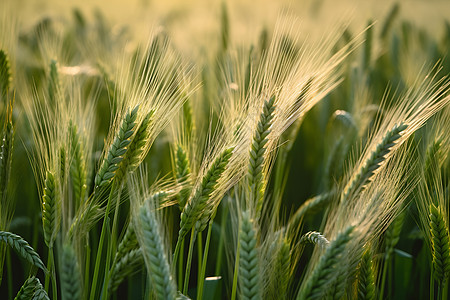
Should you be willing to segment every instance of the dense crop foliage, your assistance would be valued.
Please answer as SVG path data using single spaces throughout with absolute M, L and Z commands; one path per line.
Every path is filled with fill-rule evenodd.
M 143 38 L 111 25 L 100 11 L 92 19 L 76 8 L 68 19 L 42 18 L 30 28 L 17 23 L 20 13 L 5 5 L 0 20 L 0 293 L 2 299 L 371 299 L 449 299 L 450 255 L 450 80 L 450 24 L 445 22 L 440 39 L 398 15 L 401 7 L 396 3 L 385 17 L 360 28 L 348 26 L 316 40 L 298 34 L 301 23 L 283 15 L 272 29 L 263 29 L 257 43 L 237 43 L 232 37 L 234 27 L 226 4 L 222 4 L 216 37 L 210 41 L 210 48 L 197 50 L 208 55 L 189 55 L 175 46 L 170 33 L 159 27 Z

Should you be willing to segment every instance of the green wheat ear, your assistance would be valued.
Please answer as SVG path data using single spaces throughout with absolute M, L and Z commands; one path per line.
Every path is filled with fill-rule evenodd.
M 446 223 L 444 215 L 442 213 L 441 209 L 433 204 L 430 204 L 430 226 L 431 236 L 433 263 L 433 270 L 436 280 L 442 285 L 447 280 L 450 273 L 450 238 L 448 225 Z
M 14 299 L 15 300 L 27 300 L 32 299 L 33 296 L 37 287 L 37 278 L 33 276 L 27 279 L 22 286 L 18 293 Z
M 366 250 L 364 253 L 358 266 L 357 281 L 357 294 L 358 300 L 375 300 L 375 272 L 372 259 L 371 252 Z
M 71 143 L 71 152 L 72 160 L 70 168 L 70 174 L 72 181 L 74 196 L 77 206 L 84 201 L 86 191 L 87 187 L 87 179 L 85 160 L 85 156 L 80 138 L 77 127 L 71 120 L 69 126 L 69 131 Z
M 272 121 L 274 117 L 275 105 L 274 107 L 275 96 L 272 96 L 269 100 L 265 101 L 263 107 L 252 141 L 249 158 L 248 177 L 248 181 L 250 196 L 253 201 L 255 201 L 257 214 L 259 215 L 261 211 L 264 197 L 264 191 L 266 184 L 266 180 L 264 172 L 266 145 L 268 142 L 268 135 L 270 134 L 271 130 Z
M 113 294 L 117 289 L 120 285 L 124 279 L 136 272 L 139 267 L 143 265 L 143 259 L 142 252 L 140 248 L 136 248 L 130 250 L 124 254 L 121 258 L 116 261 L 115 262 L 111 271 L 111 275 L 108 288 L 109 294 Z
M 154 112 L 150 111 L 144 118 L 139 126 L 136 130 L 136 133 L 131 142 L 128 146 L 128 149 L 124 156 L 119 168 L 116 172 L 116 178 L 120 183 L 125 176 L 127 172 L 133 172 L 139 165 L 141 161 L 147 142 L 149 139 L 149 130 Z
M 189 183 L 189 179 L 191 172 L 190 167 L 190 163 L 186 152 L 182 146 L 178 144 L 175 156 L 175 174 L 177 182 L 183 186 L 178 196 L 178 200 L 180 208 L 183 209 L 188 199 L 189 195 L 191 191 L 191 187 Z
M 43 224 L 44 238 L 46 245 L 50 248 L 52 247 L 59 229 L 60 207 L 60 202 L 58 198 L 57 184 L 53 172 L 47 171 L 45 180 L 44 185 L 44 189 L 42 199 L 42 220 Z
M 4 242 L 11 247 L 25 259 L 33 265 L 41 269 L 45 272 L 47 271 L 42 261 L 39 256 L 33 248 L 21 237 L 15 234 L 8 232 L 0 231 L 0 241 Z
M 10 64 L 9 59 L 7 55 L 4 50 L 0 50 L 0 100 L 6 101 L 5 100 L 10 88 L 11 83 L 12 79 Z
M 81 276 L 80 271 L 75 253 L 72 245 L 67 244 L 63 247 L 60 273 L 61 285 L 61 292 L 63 299 L 73 300 L 77 300 L 81 299 L 82 293 Z
M 329 283 L 332 282 L 336 272 L 336 267 L 344 254 L 344 250 L 351 239 L 351 236 L 355 226 L 350 226 L 339 234 L 335 240 L 330 243 L 325 252 L 320 258 L 318 263 L 309 277 L 307 277 L 302 287 L 297 296 L 297 300 L 316 299 L 322 299 L 329 289 Z
M 172 299 L 176 299 L 176 287 L 172 277 L 171 272 L 160 234 L 159 228 L 159 224 L 157 221 L 153 212 L 144 206 L 140 208 L 139 219 L 139 228 L 141 231 L 140 242 L 142 253 L 144 257 L 152 284 L 153 289 L 157 298 L 161 300 Z
M 140 106 L 136 106 L 133 110 L 129 111 L 125 116 L 113 142 L 110 147 L 106 156 L 95 178 L 95 185 L 96 189 L 107 185 L 111 182 L 115 175 L 123 158 L 127 151 L 127 147 L 131 142 L 131 138 L 134 132 L 136 124 L 137 113 Z
M 12 122 L 12 104 L 9 104 L 8 107 L 6 125 L 3 131 L 3 135 L 1 143 L 0 156 L 0 200 L 3 206 L 7 202 L 5 199 L 7 196 L 10 176 L 11 172 L 12 160 L 14 141 L 14 128 Z M 8 218 L 8 216 L 3 216 L 1 217 Z
M 203 213 L 208 203 L 208 201 L 216 188 L 219 180 L 226 169 L 229 161 L 233 153 L 233 147 L 231 147 L 219 154 L 207 172 L 203 177 L 200 185 L 197 189 L 193 197 L 188 201 L 181 214 L 180 227 L 178 241 L 182 240 L 188 232 L 192 229 L 194 225 L 199 219 Z
M 239 277 L 241 293 L 241 299 L 252 300 L 261 299 L 261 290 L 259 274 L 259 265 L 257 241 L 257 234 L 253 224 L 253 221 L 250 217 L 249 212 L 243 212 L 242 215 L 239 233 L 239 245 L 240 249 L 239 256 Z
M 60 91 L 61 84 L 58 71 L 58 65 L 56 60 L 51 60 L 50 67 L 50 71 L 48 81 L 48 94 L 50 102 L 51 103 L 55 104 L 57 95 Z
M 352 194 L 360 192 L 365 186 L 372 178 L 377 170 L 381 167 L 382 163 L 386 160 L 397 140 L 401 138 L 403 131 L 407 129 L 408 125 L 401 123 L 398 125 L 396 125 L 385 134 L 382 139 L 377 145 L 375 149 L 371 152 L 369 156 L 359 169 L 354 174 L 345 188 L 342 196 L 341 201 L 345 203 Z

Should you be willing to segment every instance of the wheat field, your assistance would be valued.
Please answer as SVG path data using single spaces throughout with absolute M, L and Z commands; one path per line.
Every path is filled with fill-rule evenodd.
M 289 1 L 148 1 L 102 1 L 4 0 L 0 4 L 0 299 L 234 299 L 449 299 L 450 266 L 450 4 L 446 1 L 331 1 L 325 0 Z

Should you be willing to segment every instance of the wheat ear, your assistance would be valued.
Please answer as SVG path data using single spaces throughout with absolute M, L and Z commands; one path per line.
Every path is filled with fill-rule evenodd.
M 18 293 L 14 299 L 15 300 L 27 300 L 32 299 L 33 296 L 36 289 L 37 282 L 37 278 L 33 276 L 27 279 L 22 286 Z
M 52 172 L 47 171 L 45 180 L 44 185 L 44 189 L 42 199 L 42 218 L 44 235 L 44 239 L 47 246 L 51 248 L 58 232 L 59 228 L 59 203 L 56 180 Z
M 139 228 L 141 231 L 141 238 L 140 242 L 142 253 L 144 257 L 149 275 L 157 298 L 163 300 L 176 298 L 176 287 L 173 281 L 169 265 L 163 245 L 163 242 L 160 236 L 159 225 L 152 211 L 151 211 L 145 206 L 140 208 L 139 219 Z
M 136 128 L 136 133 L 128 147 L 127 151 L 123 158 L 123 160 L 116 172 L 116 177 L 119 182 L 125 177 L 126 172 L 133 172 L 137 168 L 141 161 L 145 146 L 146 146 L 149 139 L 149 129 L 151 124 L 152 118 L 154 112 L 150 111 L 144 118 L 137 129 Z
M 375 272 L 372 260 L 372 256 L 370 252 L 366 250 L 364 253 L 358 266 L 357 283 L 357 296 L 358 300 L 375 300 Z
M 117 170 L 123 158 L 127 151 L 127 147 L 131 142 L 131 138 L 134 132 L 136 124 L 137 113 L 140 106 L 136 106 L 133 110 L 129 111 L 125 116 L 118 131 L 116 136 L 113 141 L 109 149 L 106 157 L 103 161 L 101 166 L 95 178 L 95 186 L 97 189 L 104 186 L 108 185 L 114 177 Z
M 256 231 L 252 220 L 248 211 L 242 213 L 241 222 L 239 233 L 239 245 L 240 249 L 239 264 L 239 275 L 241 299 L 251 300 L 261 299 L 261 285 L 260 287 L 258 252 Z
M 50 299 L 47 293 L 44 288 L 40 282 L 38 278 L 36 278 L 36 287 L 32 300 L 50 300 Z
M 271 276 L 272 289 L 270 291 L 274 293 L 272 300 L 273 299 L 287 299 L 287 295 L 288 287 L 291 277 L 291 269 L 290 267 L 291 261 L 290 242 L 285 238 L 279 239 L 279 243 L 276 255 L 274 264 L 273 273 L 269 275 Z
M 61 88 L 61 84 L 58 71 L 58 65 L 56 60 L 51 60 L 50 67 L 50 71 L 48 81 L 48 94 L 50 103 L 55 104 L 57 95 L 59 92 Z
M 431 234 L 432 254 L 433 258 L 432 263 L 434 275 L 439 284 L 443 286 L 443 283 L 447 280 L 450 273 L 450 238 L 448 224 L 446 224 L 445 218 L 440 208 L 434 204 L 430 204 L 430 228 Z
M 45 272 L 47 271 L 44 265 L 39 256 L 33 248 L 21 237 L 15 234 L 8 232 L 0 231 L 0 241 L 4 242 L 11 247 L 17 252 L 25 259 L 33 265 L 41 269 Z
M 6 101 L 6 97 L 9 91 L 12 79 L 10 64 L 9 59 L 7 55 L 4 50 L 0 50 L 0 100 Z
M 321 299 L 326 293 L 328 289 L 328 286 L 334 277 L 336 270 L 336 266 L 342 257 L 344 250 L 349 242 L 354 228 L 353 226 L 350 226 L 342 232 L 330 243 L 325 252 L 320 258 L 318 263 L 310 275 L 305 280 L 303 287 L 299 292 L 297 296 L 297 300 L 314 299 Z
M 253 135 L 249 157 L 248 178 L 249 192 L 251 198 L 256 205 L 256 210 L 258 215 L 260 214 L 264 197 L 264 191 L 266 184 L 266 180 L 264 172 L 266 145 L 269 141 L 268 136 L 270 134 L 271 130 L 272 121 L 274 117 L 275 105 L 274 106 L 275 96 L 272 96 L 269 100 L 265 101 L 263 107 L 256 129 Z
M 345 203 L 348 199 L 350 195 L 360 192 L 364 187 L 371 179 L 377 170 L 387 158 L 391 151 L 393 146 L 395 146 L 397 140 L 401 138 L 402 132 L 406 130 L 408 125 L 401 123 L 398 125 L 396 125 L 385 134 L 382 139 L 377 145 L 366 160 L 356 172 L 352 177 L 344 189 L 344 191 L 341 200 Z
M 182 240 L 188 232 L 192 229 L 194 225 L 199 219 L 203 213 L 208 203 L 208 201 L 215 190 L 219 180 L 225 171 L 233 152 L 233 148 L 228 148 L 218 155 L 211 166 L 203 177 L 201 183 L 197 189 L 193 197 L 188 201 L 181 214 L 180 227 L 178 241 Z
M 318 246 L 323 249 L 327 248 L 328 244 L 329 246 L 329 242 L 321 233 L 314 231 L 310 231 L 302 236 L 300 240 L 300 243 L 311 243 Z
M 109 281 L 109 285 L 108 288 L 109 292 L 108 294 L 112 295 L 117 289 L 124 279 L 129 276 L 135 272 L 137 268 L 143 264 L 143 258 L 142 253 L 140 248 L 134 248 L 120 256 L 121 258 L 114 262 Z
M 2 133 L 3 137 L 2 137 L 0 153 L 0 205 L 1 209 L 0 214 L 2 214 L 0 218 L 0 226 L 5 229 L 9 221 L 12 216 L 11 207 L 12 202 L 8 196 L 8 190 L 11 172 L 13 151 L 14 141 L 14 128 L 12 122 L 12 101 L 7 106 L 6 123 Z
M 60 278 L 61 282 L 61 292 L 63 300 L 77 300 L 81 299 L 82 295 L 81 275 L 76 256 L 73 248 L 71 244 L 67 244 L 63 246 L 61 266 L 60 272 L 61 272 Z
M 79 135 L 77 126 L 71 121 L 69 123 L 69 131 L 71 143 L 71 152 L 72 160 L 70 168 L 70 175 L 72 180 L 74 195 L 75 200 L 78 205 L 84 201 L 86 191 L 87 187 L 87 175 L 85 161 L 85 155 L 83 151 L 82 142 Z
M 182 146 L 178 145 L 176 150 L 175 157 L 175 175 L 177 182 L 183 186 L 178 196 L 178 202 L 181 209 L 185 206 L 191 191 L 191 188 L 189 184 L 189 179 L 191 172 L 190 167 L 190 163 L 186 152 Z

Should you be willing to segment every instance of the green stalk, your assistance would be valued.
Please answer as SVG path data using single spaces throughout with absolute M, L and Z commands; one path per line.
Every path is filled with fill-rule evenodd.
M 183 275 L 183 270 L 184 252 L 184 247 L 185 239 L 183 238 L 181 243 L 181 247 L 182 251 L 181 251 L 179 256 L 180 256 L 179 264 L 178 275 L 178 287 L 180 291 L 182 288 L 181 283 L 182 285 L 183 280 L 182 273 Z M 174 265 L 175 267 L 175 264 Z
M 222 255 L 223 257 L 224 241 L 225 231 L 226 223 L 226 219 L 228 212 L 228 206 L 225 205 L 223 209 L 222 210 L 221 229 L 221 234 L 220 232 L 218 251 L 216 263 L 215 274 L 213 275 L 218 276 L 219 276 L 221 269 Z
M 11 299 L 13 298 L 13 293 L 12 295 L 13 287 L 13 280 L 12 271 L 11 256 L 9 248 L 6 248 L 6 256 L 7 262 L 6 260 L 7 268 L 7 273 L 8 277 L 7 281 L 8 285 L 8 298 Z
M 84 284 L 84 288 L 87 294 L 87 287 L 89 287 L 90 269 L 90 265 L 91 249 L 89 245 L 89 239 L 90 238 L 86 237 L 86 252 L 85 271 L 85 277 L 84 275 L 85 280 Z
M 50 282 L 50 278 L 53 262 L 53 247 L 50 247 L 48 250 L 47 268 L 48 272 L 45 275 L 45 282 L 44 284 L 45 290 L 48 294 L 48 292 Z
M 237 287 L 238 277 L 239 268 L 240 252 L 240 240 L 238 237 L 238 242 L 237 246 L 235 262 L 233 280 L 232 291 L 231 300 L 235 300 L 236 298 Z
M 117 189 L 115 182 L 113 182 L 108 199 L 105 214 L 105 218 L 103 222 L 102 227 L 99 243 L 98 249 L 97 250 L 96 259 L 93 278 L 92 282 L 92 286 L 90 295 L 90 299 L 96 299 L 96 291 L 98 276 L 99 275 L 100 263 L 102 256 L 103 249 L 103 245 L 105 241 L 105 237 L 107 222 L 109 225 L 108 217 L 111 207 L 111 200 L 115 190 Z
M 189 248 L 187 262 L 186 266 L 184 282 L 183 289 L 183 294 L 187 295 L 189 280 L 189 278 L 191 266 L 193 252 L 193 248 L 195 241 L 195 226 L 194 226 L 191 231 L 191 235 Z
M 197 234 L 197 252 L 198 258 L 197 256 L 198 261 L 197 266 L 198 273 L 197 277 L 197 281 L 198 283 L 201 279 L 200 275 L 201 275 L 199 271 L 201 270 L 202 264 L 203 245 L 202 240 L 202 234 L 203 233 L 199 232 Z
M 206 265 L 209 249 L 210 240 L 211 236 L 212 228 L 212 221 L 209 222 L 209 223 L 207 235 L 203 257 L 202 265 L 201 268 L 201 272 L 199 272 L 199 277 L 197 291 L 197 300 L 201 300 L 203 296 L 203 290 L 205 278 L 206 269 Z M 217 261 L 217 262 L 221 263 L 218 261 Z
M 119 211 L 120 198 L 121 192 L 122 187 L 119 187 L 117 195 L 111 195 L 116 198 L 116 205 L 114 213 L 113 221 L 112 226 L 112 231 L 110 237 L 110 243 L 108 247 L 107 252 L 105 270 L 105 280 L 103 288 L 103 299 L 108 299 L 108 288 L 110 276 L 110 270 L 112 257 L 113 253 L 116 253 L 117 235 L 116 237 L 117 231 L 117 222 Z M 110 199 L 111 203 L 115 199 Z

